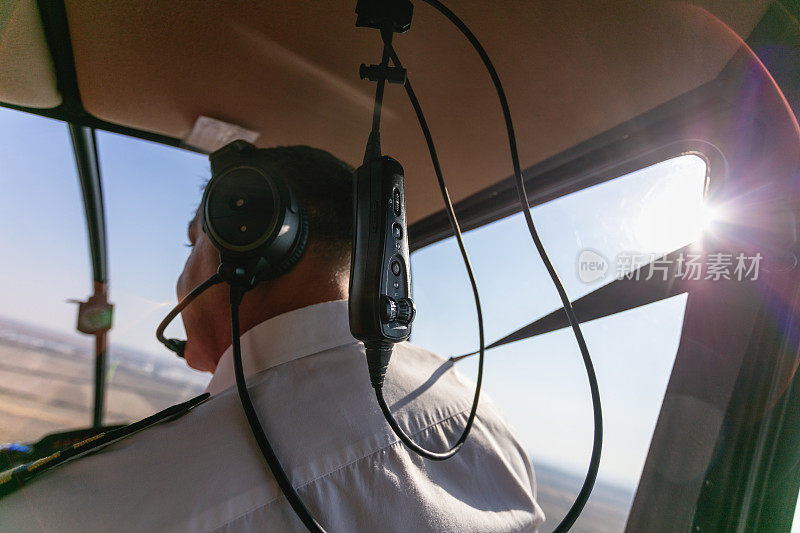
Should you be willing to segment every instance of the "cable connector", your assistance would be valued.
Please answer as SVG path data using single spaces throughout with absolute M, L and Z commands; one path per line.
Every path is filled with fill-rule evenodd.
M 365 343 L 368 370 L 371 384 L 374 389 L 382 389 L 385 377 L 389 364 L 393 349 L 392 343 Z

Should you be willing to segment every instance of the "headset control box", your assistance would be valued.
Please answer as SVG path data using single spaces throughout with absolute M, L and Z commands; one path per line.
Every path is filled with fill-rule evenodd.
M 351 265 L 349 308 L 350 328 L 354 337 L 365 342 L 400 342 L 408 339 L 415 311 L 410 292 L 410 265 L 407 232 L 403 167 L 391 157 L 384 156 L 366 163 L 356 171 L 354 182 L 354 229 Z

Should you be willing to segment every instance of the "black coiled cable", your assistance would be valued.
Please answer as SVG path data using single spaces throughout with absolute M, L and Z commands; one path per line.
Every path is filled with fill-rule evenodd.
M 590 495 L 598 472 L 602 446 L 602 411 L 598 383 L 589 352 L 578 321 L 565 290 L 544 248 L 533 222 L 519 159 L 515 134 L 508 104 L 505 93 L 495 68 L 483 47 L 464 22 L 438 0 L 422 0 L 441 13 L 461 31 L 479 55 L 490 76 L 499 99 L 506 126 L 518 197 L 531 237 L 542 261 L 550 276 L 557 291 L 579 347 L 587 374 L 593 406 L 594 428 L 594 437 L 590 463 L 584 483 L 574 503 L 565 516 L 555 529 L 556 533 L 568 531 L 580 514 Z

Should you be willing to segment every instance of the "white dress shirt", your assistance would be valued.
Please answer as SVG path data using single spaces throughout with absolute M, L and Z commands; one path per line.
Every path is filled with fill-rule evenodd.
M 250 392 L 266 433 L 285 471 L 308 509 L 329 532 L 426 531 L 531 531 L 545 520 L 535 500 L 535 478 L 525 449 L 490 399 L 483 395 L 470 437 L 456 456 L 441 463 L 425 460 L 406 449 L 384 421 L 369 381 L 363 345 L 350 335 L 346 299 L 314 305 L 277 316 L 254 327 L 242 336 L 243 359 Z M 223 355 L 208 388 L 213 397 L 176 421 L 162 423 L 44 474 L 0 502 L 0 531 L 305 531 L 271 475 L 255 443 L 236 392 L 230 347 Z M 444 452 L 461 434 L 471 405 L 474 387 L 439 356 L 406 342 L 395 347 L 384 388 L 385 396 L 400 425 L 422 446 Z

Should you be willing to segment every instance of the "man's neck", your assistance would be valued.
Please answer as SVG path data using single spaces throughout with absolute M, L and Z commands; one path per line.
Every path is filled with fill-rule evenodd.
M 325 279 L 318 276 L 312 277 L 302 276 L 303 270 L 297 272 L 293 271 L 273 282 L 267 282 L 260 284 L 246 294 L 243 299 L 239 310 L 241 335 L 259 324 L 277 316 L 298 309 L 320 303 L 348 298 L 348 288 L 347 281 L 342 279 Z
M 305 292 L 298 292 L 291 294 L 272 294 L 265 296 L 254 294 L 246 295 L 240 308 L 240 328 L 242 333 L 261 323 L 274 317 L 297 309 L 324 302 L 344 299 L 348 298 L 346 292 L 339 291 Z
M 240 334 L 243 334 L 259 324 L 277 316 L 301 308 L 320 303 L 348 298 L 349 286 L 349 268 L 340 269 L 332 268 L 323 258 L 307 253 L 293 269 L 278 278 L 258 284 L 245 295 L 239 308 Z M 218 363 L 223 351 L 222 349 L 214 362 L 214 367 Z

